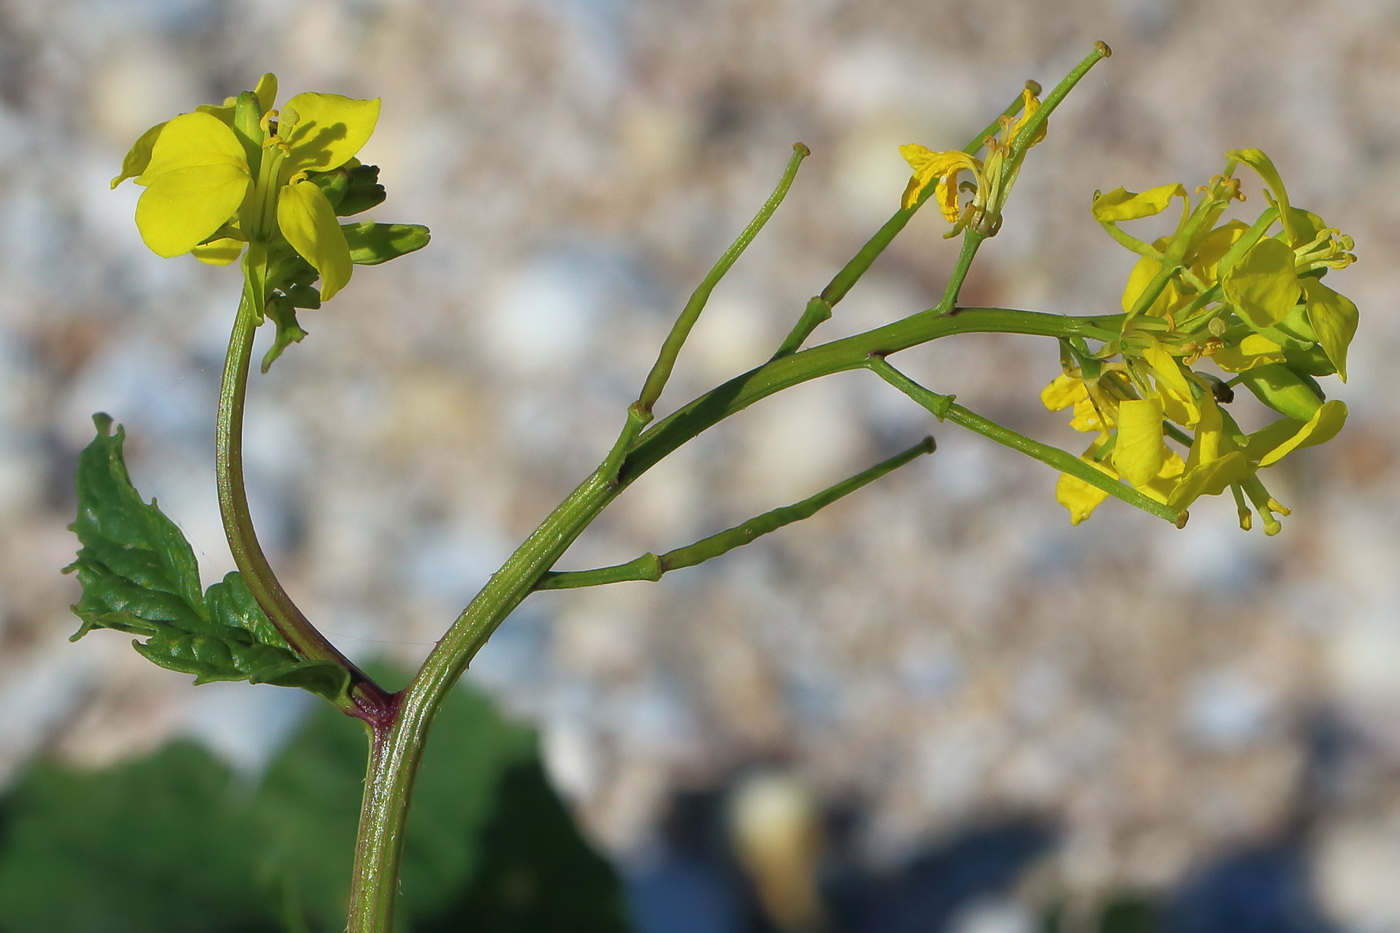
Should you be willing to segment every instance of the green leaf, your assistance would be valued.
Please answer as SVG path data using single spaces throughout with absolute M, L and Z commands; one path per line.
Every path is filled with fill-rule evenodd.
M 75 573 L 84 590 L 78 603 L 72 607 L 82 623 L 73 641 L 97 628 L 114 629 L 147 639 L 133 643 L 139 653 L 161 667 L 195 675 L 197 684 L 238 680 L 301 687 L 335 702 L 349 690 L 349 673 L 330 661 L 307 661 L 294 652 L 263 612 L 236 571 L 201 594 L 198 567 L 193 551 L 177 526 L 158 509 L 154 500 L 146 504 L 132 485 L 123 460 L 124 430 L 111 433 L 112 418 L 102 413 L 94 417 L 98 435 L 80 455 L 77 469 L 78 517 L 71 527 L 82 545 L 75 561 L 63 570 Z
M 420 249 L 429 242 L 430 236 L 427 226 L 412 224 L 384 224 L 361 222 L 361 223 L 341 225 L 350 249 L 352 263 L 364 265 L 379 264 Z

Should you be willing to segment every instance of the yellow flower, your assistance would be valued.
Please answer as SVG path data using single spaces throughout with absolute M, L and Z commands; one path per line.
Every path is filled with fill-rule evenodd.
M 308 174 L 332 171 L 351 161 L 372 134 L 379 114 L 380 100 L 357 100 L 333 94 L 304 93 L 294 96 L 279 112 L 271 108 L 276 79 L 268 74 L 254 93 L 219 107 L 205 107 L 152 128 L 132 148 L 114 185 L 131 176 L 145 188 L 136 209 L 136 223 L 146 245 L 161 257 L 192 253 L 206 262 L 227 263 L 237 257 L 245 241 L 272 247 L 284 241 L 321 275 L 320 298 L 328 299 L 349 281 L 352 267 L 350 250 L 330 202 Z
M 1357 306 L 1318 281 L 1328 269 L 1341 269 L 1355 261 L 1353 241 L 1312 214 L 1292 205 L 1272 161 L 1257 149 L 1230 151 L 1225 172 L 1200 189 L 1194 201 L 1179 183 L 1136 193 L 1121 188 L 1095 195 L 1092 211 L 1109 235 L 1139 256 L 1122 295 L 1123 316 L 1117 335 L 1098 347 L 1062 340 L 1062 364 L 1066 371 L 1041 393 L 1049 409 L 1074 408 L 1073 428 L 1100 432 L 1083 459 L 1100 471 L 1174 508 L 1185 509 L 1199 497 L 1232 491 L 1243 528 L 1249 528 L 1257 511 L 1268 535 L 1276 533 L 1287 510 L 1270 496 L 1258 474 L 1295 450 L 1328 441 L 1340 431 L 1348 415 L 1344 402 L 1327 400 L 1317 378 L 1334 372 L 1345 379 L 1347 350 L 1357 330 Z M 1233 174 L 1237 163 L 1251 166 L 1265 182 L 1268 205 L 1257 221 L 1222 220 L 1226 210 L 1244 197 Z M 1105 498 L 1105 492 L 1082 479 L 1083 473 L 1060 478 L 1056 495 L 1077 525 Z M 1241 387 L 1282 417 L 1248 435 L 1220 405 L 1233 402 Z M 1118 223 L 1162 214 L 1179 197 L 1183 203 L 1175 231 L 1148 244 L 1119 229 Z M 1219 368 L 1227 378 L 1191 368 L 1204 359 Z M 1184 462 L 1169 444 L 1187 448 Z M 1085 380 L 1081 371 L 1100 374 Z M 1270 236 L 1274 223 L 1284 229 Z
M 907 210 L 914 206 L 923 192 L 930 184 L 937 183 L 935 195 L 946 221 L 956 224 L 961 214 L 958 199 L 957 180 L 959 173 L 965 170 L 971 172 L 980 184 L 982 177 L 982 161 L 960 151 L 934 152 L 921 145 L 907 144 L 900 147 L 900 153 L 915 172 L 906 188 L 901 203 L 902 208 Z
M 1002 138 L 989 136 L 984 141 L 987 151 L 986 163 L 962 151 L 935 152 L 921 145 L 907 144 L 900 147 L 900 153 L 914 171 L 902 197 L 901 206 L 905 211 L 915 206 L 930 185 L 935 185 L 935 197 L 946 220 L 955 226 L 944 237 L 950 237 L 969 227 L 985 236 L 994 236 L 1000 226 L 1002 208 L 1018 174 L 1025 151 L 1044 138 L 1048 124 L 1042 120 L 1019 151 L 1012 152 L 1022 131 L 1040 107 L 1040 102 L 1029 87 L 1023 91 L 1022 113 L 1016 118 L 1002 117 Z M 966 206 L 959 207 L 959 174 L 964 171 L 971 172 L 973 197 Z

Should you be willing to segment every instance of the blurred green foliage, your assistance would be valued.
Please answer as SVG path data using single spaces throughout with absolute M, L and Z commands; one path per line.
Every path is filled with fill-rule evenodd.
M 320 704 L 259 778 L 239 775 L 199 745 L 178 741 L 148 756 L 96 772 L 36 763 L 0 801 L 0 933 L 319 933 L 344 929 L 351 861 L 365 765 L 363 726 Z M 459 688 L 442 710 L 421 771 L 408 828 L 398 928 L 405 931 L 624 931 L 624 907 L 616 872 L 583 839 L 545 777 L 534 732 L 506 721 L 482 695 Z

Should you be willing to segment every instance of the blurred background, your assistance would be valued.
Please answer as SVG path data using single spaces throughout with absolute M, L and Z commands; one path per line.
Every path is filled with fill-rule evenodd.
M 247 444 L 249 495 L 262 538 L 294 599 L 353 658 L 416 663 L 493 569 L 604 454 L 684 298 L 768 195 L 798 139 L 813 149 L 781 210 L 713 295 L 658 409 L 662 413 L 767 357 L 811 297 L 896 207 L 908 174 L 898 144 L 959 148 L 1034 77 L 1049 88 L 1101 38 L 1114 49 L 1061 108 L 1024 167 L 1001 232 L 980 254 L 963 301 L 1071 313 L 1113 313 L 1133 258 L 1102 234 L 1087 210 L 1093 190 L 1205 183 L 1232 147 L 1258 146 L 1278 163 L 1293 200 L 1355 237 L 1360 262 L 1327 280 L 1363 310 L 1343 397 L 1352 417 L 1340 439 L 1275 467 L 1269 487 L 1294 512 L 1277 538 L 1239 532 L 1229 497 L 1198 502 L 1184 531 L 1111 501 L 1077 529 L 1053 500 L 1054 472 L 932 418 L 869 374 L 851 373 L 783 393 L 697 439 L 630 489 L 559 565 L 579 569 L 674 547 L 810 494 L 933 432 L 938 451 L 797 526 L 663 582 L 534 595 L 497 633 L 466 678 L 540 732 L 549 773 L 593 841 L 631 877 L 639 912 L 667 911 L 663 875 L 687 836 L 749 803 L 817 815 L 807 849 L 886 878 L 926 865 L 990 865 L 981 881 L 925 910 L 926 929 L 1015 933 L 1053 909 L 1080 930 L 1125 891 L 1171 904 L 1182 930 L 1400 930 L 1400 603 L 1396 391 L 1400 224 L 1400 1 L 1096 0 L 954 3 L 947 0 L 359 0 L 2 0 L 0 19 L 0 785 L 38 757 L 97 767 L 191 736 L 243 769 L 257 770 L 311 702 L 293 690 L 206 685 L 149 666 L 115 633 L 68 644 L 77 584 L 56 571 L 73 558 L 71 469 L 100 409 L 125 425 L 133 480 L 185 529 L 209 582 L 232 568 L 218 519 L 211 460 L 218 373 L 238 293 L 237 273 L 148 253 L 131 222 L 139 188 L 107 189 L 129 144 L 149 125 L 279 75 L 283 99 L 304 89 L 383 98 L 383 118 L 361 158 L 380 165 L 390 198 L 372 217 L 429 225 L 431 246 L 390 266 L 357 269 L 352 289 L 301 320 L 311 335 L 251 385 Z M 901 354 L 899 364 L 933 389 L 1036 437 L 1077 451 L 1083 440 L 1037 398 L 1059 367 L 1053 342 L 974 336 Z M 935 304 L 956 250 L 935 211 L 923 211 L 815 337 L 851 334 Z M 1245 925 L 1252 909 L 1290 920 Z

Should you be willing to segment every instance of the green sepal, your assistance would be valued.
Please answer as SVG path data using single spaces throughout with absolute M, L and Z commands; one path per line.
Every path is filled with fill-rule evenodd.
M 384 187 L 378 183 L 379 167 L 375 165 L 364 165 L 353 159 L 354 165 L 348 164 L 341 169 L 348 173 L 348 186 L 336 208 L 337 216 L 350 216 L 372 208 L 385 201 L 386 195 Z
M 346 168 L 339 168 L 328 172 L 312 172 L 307 175 L 308 180 L 318 186 L 334 208 L 338 208 L 349 186 L 350 174 Z
M 386 190 L 378 182 L 379 166 L 362 164 L 357 159 L 352 159 L 344 165 L 331 171 L 309 173 L 308 178 L 322 190 L 338 216 L 347 216 L 363 212 L 383 202 L 386 197 Z
M 294 308 L 299 308 L 312 310 L 319 309 L 321 305 L 321 297 L 318 289 L 306 284 L 292 284 L 286 288 L 286 298 Z
M 262 115 L 262 107 L 254 91 L 244 91 L 239 95 L 234 104 L 232 129 L 243 147 L 251 176 L 257 179 L 260 168 L 263 133 L 260 123 Z
M 178 527 L 152 502 L 145 503 L 131 483 L 123 459 L 124 431 L 119 427 L 112 433 L 112 418 L 100 413 L 93 416 L 98 435 L 79 456 L 77 470 L 78 517 L 71 527 L 81 544 L 76 560 L 63 571 L 75 573 L 82 587 L 82 597 L 72 609 L 82 622 L 73 641 L 99 627 L 125 632 L 146 640 L 133 642 L 137 652 L 161 667 L 194 675 L 196 684 L 238 680 L 300 687 L 335 702 L 348 696 L 350 673 L 330 661 L 308 661 L 295 653 L 264 613 L 236 571 L 201 594 L 197 558 Z
M 1313 344 L 1303 348 L 1284 346 L 1283 351 L 1287 367 L 1296 373 L 1316 377 L 1328 376 L 1337 373 L 1336 367 L 1320 344 Z
M 369 222 L 342 225 L 353 263 L 363 265 L 379 264 L 420 249 L 429 242 L 430 233 L 427 227 L 414 224 L 381 224 Z
M 291 286 L 290 290 L 296 293 L 297 298 L 279 295 L 268 301 L 265 307 L 266 316 L 274 322 L 276 329 L 273 345 L 264 356 L 261 363 L 261 372 L 266 373 L 272 364 L 290 345 L 301 341 L 308 334 L 300 326 L 295 313 L 296 306 L 309 307 L 319 307 L 319 293 L 317 291 L 315 305 L 307 304 L 294 305 L 294 301 L 299 302 L 309 302 L 310 298 L 303 295 L 301 289 L 315 290 L 305 286 Z

